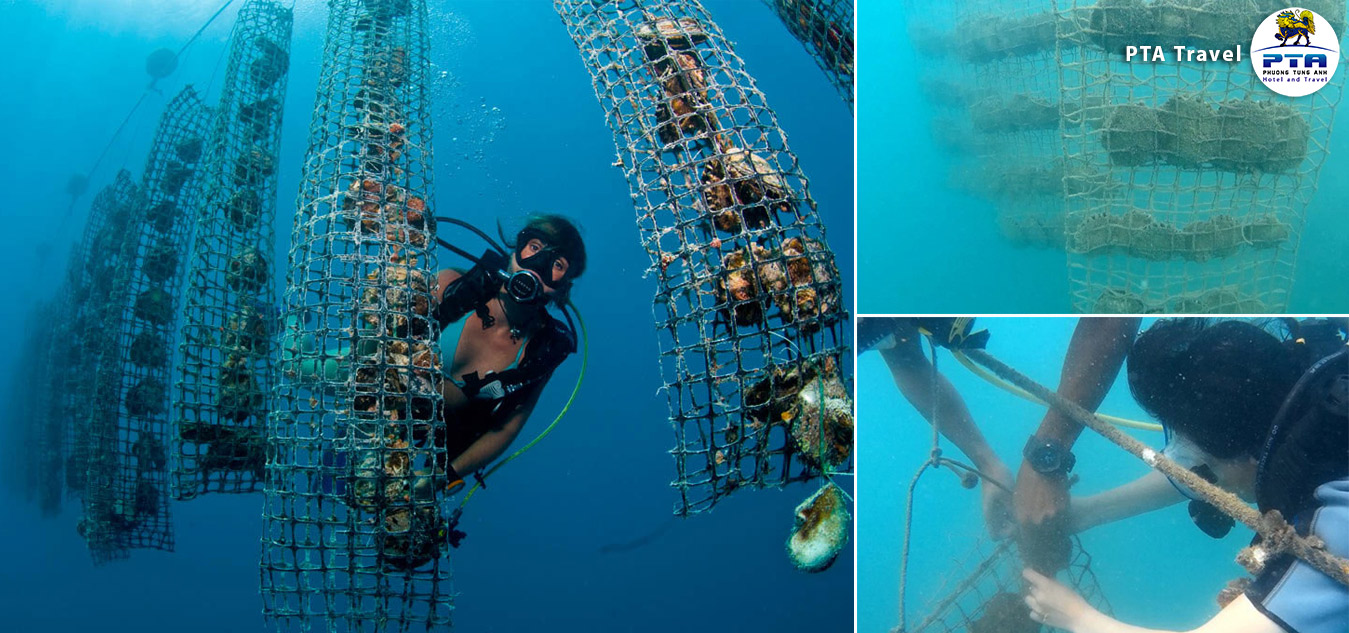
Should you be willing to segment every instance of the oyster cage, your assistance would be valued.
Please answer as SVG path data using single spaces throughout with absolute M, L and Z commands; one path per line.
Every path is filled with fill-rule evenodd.
M 241 9 L 232 34 L 221 99 L 215 115 L 200 201 L 194 218 L 186 213 L 175 214 L 172 239 L 166 239 L 164 256 L 178 259 L 195 220 L 194 234 L 174 390 L 173 477 L 175 498 L 186 499 L 208 492 L 250 493 L 262 488 L 266 458 L 265 425 L 273 383 L 276 332 L 272 254 L 274 241 L 276 175 L 293 19 L 291 10 L 271 0 L 250 0 Z
M 202 160 L 210 113 L 190 85 L 171 100 L 160 120 L 146 164 L 136 217 L 126 227 L 120 266 L 109 307 L 118 330 L 109 337 L 97 385 L 99 406 L 111 411 L 91 429 L 93 447 L 89 482 L 89 497 L 102 501 L 86 514 L 85 527 L 126 548 L 147 548 L 172 551 L 174 544 L 168 500 L 169 347 L 178 317 L 178 259 L 173 251 L 175 226 L 183 226 L 172 209 L 193 207 L 198 190 L 198 169 Z
M 914 626 L 903 633 L 1000 633 L 1006 631 L 1041 631 L 1042 626 L 1030 620 L 1022 598 L 1021 562 L 1011 539 L 998 543 L 990 549 L 985 544 L 977 545 L 968 562 L 972 562 L 967 572 L 951 578 L 949 591 L 926 609 L 927 615 Z M 1073 553 L 1067 568 L 1060 577 L 1089 603 L 1108 615 L 1111 610 L 1091 566 L 1091 557 L 1075 536 L 1072 540 Z
M 63 488 L 63 463 L 62 446 L 64 427 L 58 389 L 61 385 L 59 378 L 57 349 L 60 339 L 65 333 L 61 300 L 59 296 L 36 305 L 26 319 L 22 341 L 15 356 L 10 393 L 15 415 L 5 431 L 5 484 L 15 493 L 15 497 L 36 503 L 43 516 L 54 516 L 60 513 Z
M 1073 306 L 1080 312 L 1281 312 L 1287 309 L 1307 206 L 1315 193 L 1342 84 L 1332 84 L 1305 98 L 1289 99 L 1264 88 L 1248 64 L 1203 64 L 1174 61 L 1156 65 L 1124 63 L 1121 52 L 1126 44 L 1184 44 L 1206 49 L 1244 44 L 1265 17 L 1285 6 L 1272 0 L 1204 1 L 1057 0 L 1060 47 L 1056 55 L 1065 108 L 1063 155 L 1109 175 L 1115 187 L 1106 195 L 1066 190 L 1066 241 Z M 1344 24 L 1345 4 L 1337 0 L 1310 3 L 1309 7 L 1339 26 Z
M 315 108 L 290 249 L 282 328 L 280 373 L 270 420 L 261 568 L 264 615 L 277 630 L 397 631 L 449 626 L 453 601 L 445 517 L 439 503 L 445 484 L 440 360 L 434 348 L 438 327 L 430 313 L 434 280 L 434 245 L 427 11 L 424 0 L 331 0 L 319 85 L 324 87 Z
M 113 182 L 96 196 L 92 204 L 91 220 L 98 220 L 103 230 L 92 240 L 88 254 L 89 276 L 84 304 L 79 313 L 87 325 L 82 352 L 92 358 L 87 362 L 96 372 L 84 378 L 90 384 L 89 392 L 80 402 L 87 408 L 76 412 L 82 419 L 77 423 L 87 438 L 82 440 L 84 474 L 83 515 L 76 528 L 85 540 L 95 565 L 127 558 L 138 525 L 134 497 L 130 507 L 122 493 L 122 471 L 119 456 L 119 425 L 122 382 L 119 348 L 126 288 L 130 281 L 135 242 L 130 236 L 138 227 L 145 205 L 144 193 L 126 170 L 120 170 Z
M 677 514 L 683 516 L 707 510 L 737 489 L 779 486 L 851 467 L 852 433 L 850 382 L 840 366 L 847 353 L 842 330 L 846 317 L 837 270 L 803 175 L 772 110 L 723 35 L 697 0 L 669 2 L 556 0 L 555 6 L 578 48 L 614 136 L 637 211 L 637 224 L 659 285 L 654 304 L 660 347 L 660 361 L 675 434 Z
M 855 16 L 853 0 L 765 0 L 787 28 L 805 47 L 851 109 L 854 105 L 855 58 L 854 28 Z

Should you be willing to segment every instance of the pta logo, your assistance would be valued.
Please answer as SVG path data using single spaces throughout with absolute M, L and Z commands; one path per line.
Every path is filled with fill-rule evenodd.
M 1310 10 L 1293 7 L 1278 12 L 1265 19 L 1253 37 L 1250 57 L 1255 73 L 1267 87 L 1282 95 L 1296 97 L 1314 93 L 1330 81 L 1339 63 L 1339 39 L 1332 26 L 1318 14 Z

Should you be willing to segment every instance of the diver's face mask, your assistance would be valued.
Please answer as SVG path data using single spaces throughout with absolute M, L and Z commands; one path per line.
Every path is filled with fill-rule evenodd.
M 518 234 L 516 251 L 513 260 L 515 270 L 505 271 L 507 295 L 518 304 L 537 305 L 546 302 L 550 293 L 563 290 L 569 285 L 565 278 L 568 263 L 564 255 L 556 248 L 547 244 L 545 235 L 539 231 L 527 229 Z

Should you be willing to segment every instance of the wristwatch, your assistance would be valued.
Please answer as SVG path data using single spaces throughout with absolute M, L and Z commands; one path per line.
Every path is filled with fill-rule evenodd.
M 1023 456 L 1027 463 L 1037 472 L 1044 475 L 1061 475 L 1066 476 L 1074 467 L 1076 460 L 1075 456 L 1056 439 L 1047 439 L 1032 435 L 1023 449 Z

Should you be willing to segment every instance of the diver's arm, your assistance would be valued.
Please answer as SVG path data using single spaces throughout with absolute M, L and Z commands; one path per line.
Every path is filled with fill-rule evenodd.
M 902 394 L 928 422 L 935 425 L 938 432 L 957 446 L 973 463 L 976 468 L 997 479 L 1004 485 L 1011 487 L 1011 473 L 989 445 L 975 424 L 969 411 L 962 398 L 948 379 L 935 369 L 922 353 L 921 339 L 914 337 L 880 352 L 890 370 L 895 383 Z
M 537 403 L 542 390 L 541 385 L 532 389 L 532 393 L 513 411 L 499 427 L 482 435 L 461 454 L 453 460 L 451 464 L 455 471 L 464 477 L 490 464 L 501 456 L 518 436 Z
M 1140 326 L 1141 319 L 1136 317 L 1083 317 L 1078 322 L 1068 348 L 1062 369 L 1057 394 L 1093 412 L 1099 407 L 1117 377 Z M 1070 448 L 1082 431 L 1082 426 L 1052 406 L 1044 416 L 1035 436 L 1047 439 L 1055 439 Z
M 1144 628 L 1123 623 L 1100 612 L 1086 602 L 1070 588 L 1030 570 L 1022 572 L 1029 585 L 1026 603 L 1035 621 L 1075 633 L 1166 633 L 1162 630 Z M 1281 627 L 1254 606 L 1244 594 L 1239 596 L 1207 622 L 1189 633 L 1285 633 Z
M 1075 533 L 1084 531 L 1100 525 L 1132 517 L 1176 504 L 1186 499 L 1160 471 L 1149 471 L 1146 475 L 1115 488 L 1092 495 L 1072 498 L 1070 502 L 1070 530 Z

